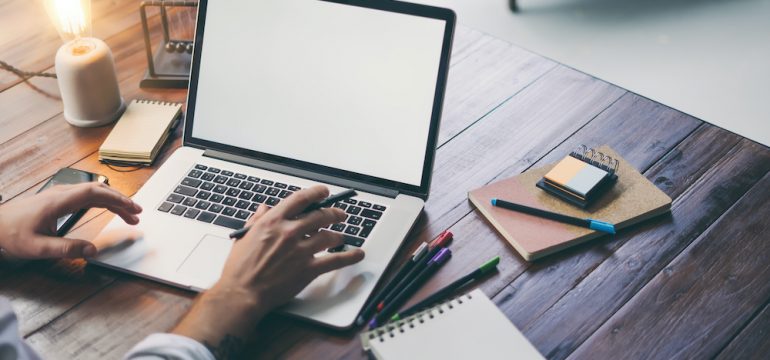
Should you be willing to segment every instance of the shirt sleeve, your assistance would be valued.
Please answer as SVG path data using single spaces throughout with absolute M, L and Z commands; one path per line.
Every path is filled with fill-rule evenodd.
M 4 298 L 0 298 L 0 359 L 5 359 L 36 360 L 40 359 L 38 355 L 22 338 L 19 333 L 18 326 L 18 321 L 9 301 Z
M 180 335 L 165 333 L 155 333 L 147 337 L 131 349 L 124 359 L 127 360 L 154 360 L 158 359 L 169 360 L 184 360 L 188 359 L 203 360 L 216 360 L 212 353 L 202 344 L 190 338 Z

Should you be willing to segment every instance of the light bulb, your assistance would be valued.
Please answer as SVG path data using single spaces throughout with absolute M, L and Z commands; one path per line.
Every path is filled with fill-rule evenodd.
M 78 39 L 91 36 L 91 0 L 45 0 L 45 7 L 52 21 L 60 36 L 65 43 Z

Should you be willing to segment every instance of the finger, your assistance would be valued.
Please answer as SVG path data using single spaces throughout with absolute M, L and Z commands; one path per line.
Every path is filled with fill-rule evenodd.
M 309 238 L 301 242 L 299 246 L 305 250 L 310 254 L 314 254 L 324 250 L 344 244 L 344 238 L 342 234 L 324 230 L 322 230 L 314 234 Z
M 363 260 L 364 256 L 363 250 L 355 248 L 341 253 L 336 253 L 314 258 L 311 264 L 311 268 L 319 275 L 327 272 L 345 267 L 354 264 Z
M 32 249 L 36 258 L 77 258 L 92 257 L 97 254 L 97 249 L 91 242 L 77 239 L 63 238 L 44 236 L 38 236 L 33 240 Z
M 309 206 L 314 203 L 321 201 L 329 195 L 329 190 L 324 186 L 315 186 L 296 192 L 282 201 L 276 206 L 273 209 L 277 216 L 288 219 L 294 218 L 299 215 Z
M 321 209 L 314 211 L 299 219 L 293 221 L 293 225 L 296 226 L 296 232 L 300 235 L 311 234 L 315 233 L 319 229 L 334 223 L 340 222 L 345 220 L 347 215 L 341 209 L 333 208 L 328 208 L 324 209 Z
M 254 214 L 247 220 L 246 225 L 249 226 L 253 225 L 257 220 L 267 213 L 267 212 L 270 208 L 266 205 L 264 204 L 260 204 Z
M 121 217 L 125 221 L 130 224 L 135 224 L 139 221 L 136 215 L 142 211 L 141 207 L 130 199 L 105 184 L 95 183 L 79 184 L 71 187 L 66 191 L 56 195 L 60 200 L 56 202 L 52 210 L 58 216 L 74 212 L 84 208 L 95 207 L 105 208 Z

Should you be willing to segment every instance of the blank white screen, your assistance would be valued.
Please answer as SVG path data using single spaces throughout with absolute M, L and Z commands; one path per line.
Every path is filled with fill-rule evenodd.
M 420 185 L 421 181 L 446 21 L 313 0 L 256 0 L 245 1 L 215 0 L 208 3 L 194 114 L 193 137 L 409 184 Z

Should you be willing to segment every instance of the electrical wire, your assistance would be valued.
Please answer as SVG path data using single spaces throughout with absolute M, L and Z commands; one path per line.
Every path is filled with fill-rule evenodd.
M 0 68 L 1 68 L 10 72 L 25 80 L 32 77 L 40 77 L 57 78 L 56 74 L 52 73 L 42 72 L 32 72 L 24 71 L 13 66 L 4 61 L 0 60 Z

